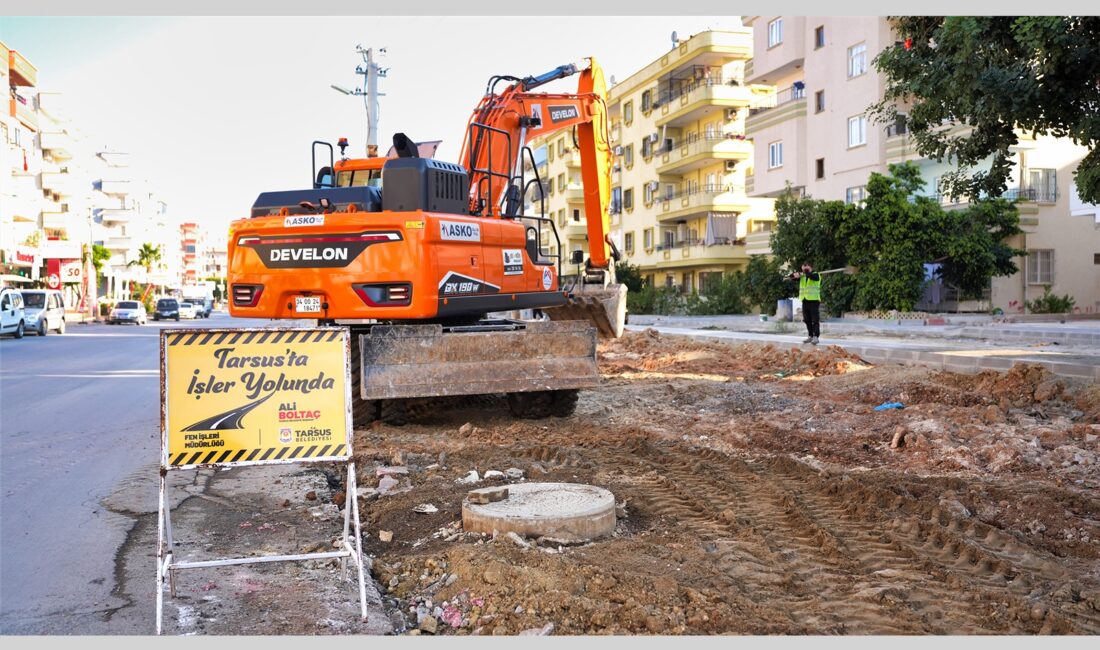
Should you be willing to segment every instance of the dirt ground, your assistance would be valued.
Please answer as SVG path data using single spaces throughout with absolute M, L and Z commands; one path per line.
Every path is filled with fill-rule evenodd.
M 1066 383 L 1033 366 L 1007 372 L 960 375 L 899 366 L 871 367 L 838 348 L 782 351 L 770 346 L 694 343 L 646 331 L 601 347 L 602 388 L 583 393 L 574 417 L 515 422 L 502 407 L 431 414 L 403 428 L 380 425 L 356 433 L 362 486 L 377 486 L 376 467 L 402 465 L 409 470 L 387 494 L 362 489 L 374 573 L 399 632 L 449 634 L 702 634 L 725 633 L 851 634 L 1100 633 L 1100 467 L 1100 387 Z M 461 531 L 461 501 L 469 486 L 455 483 L 470 471 L 522 469 L 527 480 L 591 483 L 611 490 L 622 507 L 614 536 L 577 547 L 523 547 L 503 536 L 496 539 Z M 902 402 L 905 409 L 874 411 L 883 402 Z M 434 514 L 413 512 L 423 502 L 439 508 Z M 477 486 L 513 482 L 495 477 Z
M 357 623 L 354 588 L 338 580 L 330 562 L 242 568 L 214 589 L 196 574 L 172 614 L 174 631 L 185 633 L 331 633 L 478 634 L 1100 634 L 1100 387 L 1057 379 L 1038 367 L 1018 367 L 1010 372 L 962 375 L 901 366 L 873 367 L 837 348 L 789 351 L 753 344 L 735 347 L 661 336 L 650 330 L 600 346 L 602 386 L 582 394 L 574 417 L 515 421 L 500 400 L 480 399 L 427 413 L 403 428 L 376 424 L 355 433 L 365 542 L 386 620 Z M 583 482 L 610 489 L 620 506 L 614 535 L 583 545 L 563 546 L 463 532 L 460 505 L 468 489 L 521 481 Z M 339 471 L 321 467 L 283 480 L 279 487 L 297 496 L 270 495 L 272 516 L 236 506 L 232 529 L 260 544 L 305 527 L 284 541 L 304 551 L 329 545 L 334 523 L 340 521 L 343 495 Z M 456 483 L 469 472 L 522 470 L 524 478 L 493 477 L 470 485 Z M 257 606 L 265 615 L 244 629 L 234 622 L 254 616 Z M 190 545 L 217 549 L 220 540 L 201 538 Z M 873 410 L 884 402 L 901 402 L 905 409 Z M 434 505 L 435 512 L 416 512 L 421 503 Z

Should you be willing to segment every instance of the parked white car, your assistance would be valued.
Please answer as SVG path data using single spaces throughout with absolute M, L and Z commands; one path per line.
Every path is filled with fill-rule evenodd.
M 26 324 L 23 299 L 20 293 L 12 288 L 5 287 L 0 289 L 0 334 L 9 334 L 18 339 L 24 336 Z
M 198 316 L 198 310 L 197 306 L 189 302 L 181 302 L 179 305 L 179 318 L 196 319 Z
M 120 324 L 124 322 L 130 322 L 140 325 L 145 325 L 147 321 L 147 316 L 145 308 L 140 301 L 120 301 L 115 305 L 110 314 L 108 320 L 108 324 Z
M 55 331 L 59 334 L 65 334 L 65 308 L 63 295 L 60 291 L 47 289 L 43 290 L 21 290 L 20 292 L 23 298 L 26 318 L 26 329 L 35 332 L 40 336 L 45 336 L 51 331 Z

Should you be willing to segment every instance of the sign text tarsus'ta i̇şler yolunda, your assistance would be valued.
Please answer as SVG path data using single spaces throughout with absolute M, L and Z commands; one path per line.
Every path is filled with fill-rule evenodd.
M 322 371 L 312 378 L 287 379 L 285 373 L 280 373 L 277 378 L 268 378 L 266 371 L 256 372 L 249 370 L 239 375 L 239 382 L 244 386 L 248 399 L 255 399 L 262 393 L 276 391 L 295 391 L 307 394 L 316 390 L 329 390 L 335 388 L 335 381 Z M 218 362 L 218 369 L 305 367 L 309 365 L 309 356 L 287 349 L 285 355 L 233 356 L 234 347 L 218 348 L 213 353 Z M 198 399 L 204 394 L 227 393 L 237 385 L 238 381 L 223 379 L 211 374 L 205 381 L 198 377 L 200 371 L 196 369 L 186 392 Z

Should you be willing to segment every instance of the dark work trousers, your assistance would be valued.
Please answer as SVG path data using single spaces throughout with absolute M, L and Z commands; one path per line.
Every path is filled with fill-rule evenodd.
M 809 337 L 820 337 L 820 313 L 819 309 L 820 303 L 819 301 L 802 300 L 802 307 L 803 316 L 807 329 Z

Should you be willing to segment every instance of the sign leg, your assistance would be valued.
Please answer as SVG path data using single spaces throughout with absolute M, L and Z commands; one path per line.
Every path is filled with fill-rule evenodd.
M 355 558 L 358 570 L 358 574 L 362 621 L 367 621 L 367 613 L 365 579 L 365 561 L 362 551 L 362 541 L 359 511 L 357 495 L 354 462 L 349 461 L 348 501 L 354 509 Z
M 160 635 L 162 631 L 163 601 L 165 563 L 167 554 L 165 541 L 166 535 L 166 500 L 165 496 L 166 482 L 166 473 L 162 472 L 160 477 L 159 488 L 158 527 L 158 540 L 156 564 L 156 634 Z

